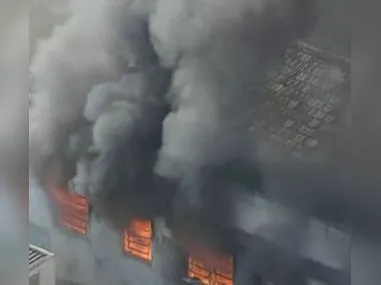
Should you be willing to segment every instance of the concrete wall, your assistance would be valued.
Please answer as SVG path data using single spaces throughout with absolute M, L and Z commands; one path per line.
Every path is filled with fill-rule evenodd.
M 56 281 L 56 270 L 55 259 L 56 258 L 52 257 L 44 263 L 41 267 L 40 271 L 40 275 L 39 279 L 40 281 L 39 285 L 54 285 L 56 284 L 55 279 Z

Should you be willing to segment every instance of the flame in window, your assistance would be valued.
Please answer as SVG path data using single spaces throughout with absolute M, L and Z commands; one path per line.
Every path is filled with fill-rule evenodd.
M 123 236 L 123 250 L 127 253 L 140 259 L 150 262 L 152 259 L 152 226 L 151 221 L 147 220 L 135 219 L 130 222 L 129 227 L 124 231 Z
M 224 256 L 214 256 L 215 260 L 219 259 L 218 266 L 209 267 L 202 261 L 193 257 L 189 257 L 188 264 L 188 277 L 195 278 L 199 279 L 203 284 L 208 285 L 233 285 L 233 257 L 228 255 Z
M 60 224 L 76 232 L 84 235 L 88 233 L 89 213 L 89 208 L 88 201 L 87 197 L 77 194 L 71 193 L 67 187 L 54 187 L 52 194 L 55 201 L 60 205 L 59 220 Z

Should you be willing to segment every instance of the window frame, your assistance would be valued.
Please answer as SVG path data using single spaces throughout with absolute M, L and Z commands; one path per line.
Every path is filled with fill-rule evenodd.
M 90 230 L 91 208 L 88 199 L 85 195 L 78 194 L 72 191 L 67 185 L 63 187 L 55 187 L 51 190 L 54 201 L 59 205 L 56 215 L 55 219 L 57 224 L 60 228 L 64 229 L 81 236 L 87 236 Z M 80 223 L 84 223 L 86 226 L 82 227 L 70 222 L 70 221 L 76 220 Z M 78 201 L 82 201 L 79 204 Z
M 153 228 L 153 222 L 150 220 L 146 219 L 134 218 L 136 219 L 131 220 L 129 225 L 122 231 L 121 236 L 121 245 L 123 253 L 124 254 L 129 257 L 133 257 L 135 259 L 145 263 L 149 265 L 151 265 L 153 260 L 153 239 L 154 235 Z M 126 246 L 126 238 L 131 237 L 139 239 L 139 238 L 143 239 L 147 239 L 148 242 L 149 240 L 149 246 L 148 244 L 149 249 L 149 253 L 146 254 L 150 257 L 143 257 L 146 253 L 137 254 L 133 253 L 140 250 L 134 249 L 127 249 Z M 149 237 L 139 236 L 128 233 L 128 231 L 131 231 L 132 223 L 134 223 L 135 222 L 142 222 L 146 223 L 149 222 Z
M 221 257 L 224 257 L 230 259 L 228 262 L 231 262 L 231 277 L 225 276 L 224 275 L 219 273 L 219 271 L 222 271 L 221 268 L 209 268 L 209 269 L 204 265 L 200 266 L 202 270 L 208 271 L 209 275 L 207 279 L 208 281 L 207 285 L 211 285 L 224 284 L 222 283 L 216 283 L 216 277 L 219 276 L 226 280 L 225 281 L 226 284 L 233 285 L 235 284 L 235 256 L 227 253 L 223 254 L 221 254 Z M 187 277 L 189 278 L 193 278 L 195 277 L 201 279 L 202 284 L 207 284 L 203 282 L 205 282 L 205 278 L 200 278 L 200 276 L 196 273 L 191 274 L 191 267 L 193 262 L 193 266 L 197 266 L 198 265 L 194 263 L 198 263 L 201 264 L 203 263 L 200 259 L 194 258 L 190 255 L 188 257 L 188 262 Z M 230 284 L 226 282 L 226 281 L 230 281 Z

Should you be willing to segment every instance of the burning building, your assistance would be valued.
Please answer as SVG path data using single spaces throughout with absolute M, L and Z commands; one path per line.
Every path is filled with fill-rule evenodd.
M 189 278 L 197 278 L 202 284 L 215 285 L 213 284 L 232 285 L 233 283 L 234 262 L 232 256 L 218 256 L 213 258 L 218 261 L 214 266 L 206 265 L 203 259 L 196 259 L 190 256 L 188 260 L 188 270 L 187 274 Z
M 240 221 L 228 236 L 233 238 L 231 252 L 217 252 L 215 248 L 182 246 L 183 240 L 176 240 L 176 233 L 171 230 L 163 219 L 152 219 L 136 218 L 117 233 L 109 225 L 105 224 L 93 213 L 88 199 L 68 186 L 49 190 L 57 207 L 49 235 L 53 242 L 52 248 L 57 254 L 57 264 L 61 267 L 57 273 L 60 279 L 71 279 L 79 284 L 98 284 L 93 279 L 97 271 L 108 270 L 106 264 L 112 257 L 127 274 L 137 274 L 147 284 L 154 280 L 162 284 L 180 284 L 186 282 L 208 285 L 216 285 L 251 284 L 255 285 L 274 284 L 312 284 L 313 280 L 319 280 L 324 284 L 334 285 L 348 284 L 349 248 L 350 236 L 340 227 L 323 223 L 319 215 L 313 215 L 304 220 L 303 230 L 295 233 L 287 233 L 281 228 L 295 226 L 289 219 L 299 219 L 301 215 L 294 211 L 294 207 L 288 208 L 261 197 L 259 193 L 246 196 L 244 204 L 251 199 L 252 209 L 243 206 L 239 213 Z M 267 115 L 255 120 L 250 132 L 260 132 L 267 131 L 272 138 L 271 142 L 292 150 L 289 154 L 296 159 L 302 154 L 307 155 L 324 147 L 324 133 L 333 129 L 332 125 L 339 121 L 336 106 L 345 104 L 345 98 L 339 94 L 347 80 L 346 69 L 333 81 L 319 81 L 319 75 L 325 73 L 321 70 L 333 62 L 303 45 L 300 45 L 286 52 L 285 64 L 279 67 L 272 80 L 265 85 L 263 92 L 265 100 L 255 105 L 266 111 L 258 113 Z M 62 252 L 68 239 L 67 234 L 72 239 L 77 239 L 71 251 L 71 258 Z M 120 272 L 116 280 L 117 284 L 128 284 L 129 277 Z M 99 257 L 94 247 L 110 247 L 110 241 L 114 248 L 108 253 L 106 249 Z M 264 223 L 256 221 L 265 213 L 271 213 Z M 294 247 L 290 242 L 290 238 L 298 238 L 298 246 Z M 110 237 L 97 239 L 97 235 L 105 234 L 105 230 Z M 333 65 L 336 69 L 348 64 L 340 59 L 341 65 Z M 312 93 L 315 99 L 306 95 L 311 88 L 316 90 Z M 320 118 L 316 118 L 316 112 L 321 112 Z M 302 132 L 308 128 L 310 133 Z M 312 126 L 315 121 L 320 122 Z M 277 230 L 281 236 L 276 235 Z
M 340 108 L 345 108 L 349 68 L 347 60 L 321 51 L 297 40 L 308 35 L 315 18 L 310 1 L 293 0 L 283 1 L 246 1 L 228 2 L 201 1 L 204 9 L 187 0 L 127 1 L 78 1 L 89 6 L 92 17 L 82 15 L 81 5 L 73 7 L 74 16 L 38 53 L 31 68 L 35 81 L 32 121 L 32 164 L 38 183 L 31 191 L 45 188 L 45 197 L 53 210 L 43 215 L 53 218 L 37 224 L 47 229 L 52 250 L 57 255 L 57 278 L 84 285 L 125 284 L 190 284 L 217 285 L 312 284 L 349 285 L 349 236 L 343 218 L 326 209 L 327 202 L 337 189 L 318 183 L 311 185 L 311 165 L 324 165 L 324 175 L 317 180 L 341 186 L 346 182 L 331 176 L 331 155 L 340 144 L 347 121 Z M 86 27 L 90 18 L 95 22 L 91 28 Z

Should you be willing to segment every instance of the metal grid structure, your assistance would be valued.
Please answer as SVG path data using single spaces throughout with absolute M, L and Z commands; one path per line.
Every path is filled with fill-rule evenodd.
M 29 245 L 29 268 L 30 270 L 37 267 L 42 263 L 48 258 L 52 255 L 51 254 L 41 249 L 31 245 Z
M 39 274 L 39 268 L 40 268 L 51 259 L 54 255 L 51 253 L 45 250 L 32 245 L 29 245 L 29 277 L 33 280 L 40 279 L 37 277 Z
M 301 157 L 315 149 L 319 149 L 322 142 L 329 141 L 338 131 L 338 124 L 342 123 L 344 119 L 343 110 L 348 98 L 345 88 L 349 78 L 350 67 L 347 59 L 334 55 L 327 55 L 315 48 L 303 43 L 300 43 L 286 51 L 284 62 L 274 70 L 270 80 L 260 89 L 259 95 L 256 99 L 256 115 L 251 131 L 257 130 L 267 134 L 272 144 L 283 147 L 289 150 L 293 157 Z

